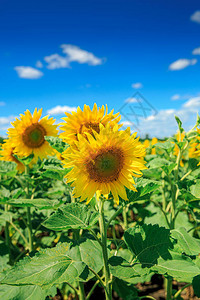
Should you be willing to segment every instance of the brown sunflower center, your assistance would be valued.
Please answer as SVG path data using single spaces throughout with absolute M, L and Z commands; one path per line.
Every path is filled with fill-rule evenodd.
M 42 145 L 45 141 L 44 136 L 46 135 L 46 131 L 44 127 L 37 123 L 35 123 L 27 127 L 23 133 L 22 138 L 25 145 L 30 148 L 38 148 L 42 146 Z
M 110 182 L 118 179 L 121 170 L 123 166 L 124 160 L 124 156 L 122 151 L 118 148 L 110 147 L 112 148 L 103 149 L 97 154 L 93 157 L 89 158 L 91 159 L 86 162 L 86 168 L 90 178 L 96 181 L 101 183 L 104 182 Z
M 99 123 L 89 122 L 88 123 L 82 124 L 80 128 L 79 133 L 84 134 L 84 132 L 89 132 L 91 135 L 93 132 L 94 129 L 98 134 L 100 132 Z

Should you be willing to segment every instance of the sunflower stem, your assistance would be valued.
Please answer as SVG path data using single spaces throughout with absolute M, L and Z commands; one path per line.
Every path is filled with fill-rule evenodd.
M 105 223 L 104 208 L 104 201 L 103 201 L 99 199 L 99 214 L 100 212 L 99 222 L 101 238 L 102 246 L 103 257 L 104 267 L 105 285 L 106 290 L 105 292 L 106 296 L 106 300 L 112 300 L 112 288 L 111 283 L 112 283 L 111 279 L 109 266 L 108 263 L 107 241 L 107 228 Z
M 128 223 L 127 212 L 128 214 L 127 208 L 125 205 L 123 208 L 123 216 L 124 226 L 124 230 L 127 230 L 128 228 Z
M 9 254 L 9 264 L 11 264 L 11 244 L 9 232 L 9 222 L 6 221 L 5 230 L 5 242 L 8 248 Z M 5 204 L 5 212 L 8 212 L 8 204 Z
M 29 207 L 27 207 L 27 225 L 29 240 L 29 248 L 30 252 L 34 250 L 33 243 L 33 236 L 32 229 L 31 212 L 31 208 Z M 29 184 L 27 179 L 26 181 L 26 186 L 25 190 L 27 197 L 28 199 L 29 197 Z M 29 168 L 26 164 L 25 166 L 25 175 L 28 176 L 29 174 Z
M 85 296 L 84 283 L 80 281 L 78 281 L 78 290 L 79 298 L 80 300 L 84 300 L 86 299 Z M 73 239 L 77 241 L 78 239 L 79 241 L 80 235 L 80 230 L 74 229 L 73 232 Z

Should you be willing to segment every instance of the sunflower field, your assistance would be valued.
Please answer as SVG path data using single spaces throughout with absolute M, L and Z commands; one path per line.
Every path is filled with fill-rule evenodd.
M 181 121 L 177 116 L 177 134 L 165 140 L 150 139 L 142 140 L 128 128 L 124 129 L 120 121 L 120 113 L 108 112 L 107 106 L 99 108 L 95 103 L 92 109 L 85 104 L 83 110 L 78 107 L 77 112 L 67 113 L 61 124 L 56 125 L 54 119 L 47 116 L 42 117 L 42 108 L 32 113 L 28 110 L 13 122 L 7 133 L 8 138 L 4 140 L 0 147 L 0 300 L 40 300 L 51 299 L 55 300 L 70 299 L 82 300 L 103 299 L 109 300 L 116 299 L 132 300 L 147 299 L 178 299 L 200 299 L 200 293 L 200 117 L 189 132 L 185 132 Z

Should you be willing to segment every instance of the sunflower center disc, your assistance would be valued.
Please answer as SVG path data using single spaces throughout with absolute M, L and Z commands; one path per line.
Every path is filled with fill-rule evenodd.
M 87 161 L 86 167 L 89 174 L 90 178 L 98 182 L 108 182 L 112 181 L 117 180 L 120 172 L 123 166 L 123 155 L 121 150 L 119 149 L 104 149 L 99 153 L 92 159 L 88 162 Z
M 33 124 L 26 128 L 22 136 L 23 141 L 26 146 L 30 148 L 37 148 L 41 146 L 45 141 L 44 137 L 46 134 L 46 130 L 39 124 Z

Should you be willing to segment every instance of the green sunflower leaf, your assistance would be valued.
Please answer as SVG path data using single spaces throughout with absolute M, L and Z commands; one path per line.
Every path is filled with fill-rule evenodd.
M 57 231 L 63 230 L 74 229 L 86 229 L 90 228 L 97 223 L 99 217 L 99 213 L 89 208 L 87 205 L 78 203 L 70 203 L 60 208 L 49 218 L 45 221 L 44 220 L 43 226 L 47 227 L 49 229 Z
M 2 284 L 15 285 L 26 285 L 51 286 L 55 284 L 59 284 L 65 282 L 73 283 L 75 279 L 79 279 L 85 280 L 88 275 L 88 271 L 84 262 L 75 260 L 67 253 L 69 249 L 69 244 L 65 243 L 62 243 L 51 249 L 47 249 L 40 251 L 33 257 L 26 257 L 22 260 L 17 263 L 11 270 L 5 272 L 5 276 L 1 282 Z
M 36 300 L 34 299 L 41 300 L 45 300 L 47 296 L 51 296 L 53 297 L 55 296 L 57 292 L 55 287 L 53 287 L 49 289 L 42 289 L 41 287 L 33 285 L 18 286 L 2 285 L 0 287 L 0 299 L 7 300 L 25 300 L 23 299 L 30 300 Z

